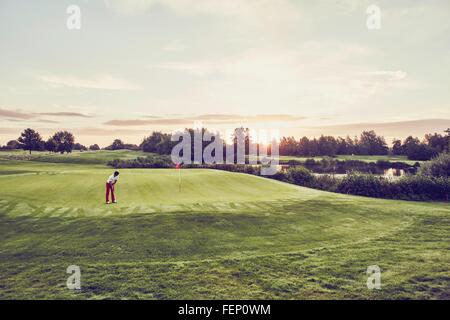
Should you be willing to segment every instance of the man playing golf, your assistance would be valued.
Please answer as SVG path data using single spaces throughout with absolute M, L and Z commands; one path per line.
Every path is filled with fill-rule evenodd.
M 118 180 L 119 177 L 119 173 L 120 172 L 116 171 L 107 179 L 106 186 L 106 204 L 108 204 L 110 203 L 109 199 L 109 195 L 111 192 L 112 203 L 117 203 L 115 196 L 114 189 L 114 187 Z

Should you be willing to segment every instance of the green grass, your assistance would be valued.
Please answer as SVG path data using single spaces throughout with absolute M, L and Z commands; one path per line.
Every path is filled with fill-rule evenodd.
M 119 150 L 111 151 L 107 150 L 91 151 L 82 151 L 84 152 L 74 151 L 69 154 L 64 154 L 44 152 L 39 152 L 33 151 L 30 155 L 28 151 L 18 150 L 12 151 L 0 151 L 0 160 L 24 160 L 42 162 L 76 164 L 99 164 L 106 165 L 107 162 L 114 159 L 121 159 L 125 160 L 130 159 L 134 159 L 140 156 L 147 156 L 151 154 L 145 153 L 141 151 Z
M 428 203 L 382 200 L 336 194 L 299 187 L 249 175 L 201 169 L 182 170 L 182 191 L 178 190 L 178 173 L 175 169 L 122 170 L 117 188 L 119 204 L 105 206 L 104 201 L 104 183 L 112 170 L 99 164 L 94 152 L 91 164 L 75 163 L 55 163 L 0 159 L 0 298 L 129 299 L 330 299 L 334 298 L 353 299 L 450 299 L 450 239 L 450 206 L 445 203 Z M 382 270 L 382 290 L 371 291 L 366 288 L 366 270 L 369 265 L 379 265 Z M 66 268 L 73 264 L 81 267 L 82 291 L 74 292 L 66 288 Z M 98 152 L 98 160 L 108 158 L 104 153 Z

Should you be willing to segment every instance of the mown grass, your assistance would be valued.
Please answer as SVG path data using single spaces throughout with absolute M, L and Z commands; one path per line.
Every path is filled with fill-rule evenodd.
M 439 299 L 450 299 L 450 238 L 450 209 L 448 204 L 392 201 L 342 195 L 298 187 L 254 176 L 209 170 L 182 170 L 183 189 L 178 191 L 178 171 L 165 169 L 141 170 L 122 170 L 118 186 L 119 205 L 103 205 L 104 180 L 112 170 L 99 165 L 65 164 L 15 160 L 0 162 L 0 298 L 43 299 L 55 298 L 76 299 L 291 299 Z M 82 274 L 82 289 L 76 292 L 66 289 L 66 268 L 70 265 L 80 265 Z M 369 265 L 379 265 L 382 271 L 382 290 L 368 290 L 366 270 Z
M 138 157 L 152 155 L 149 153 L 145 153 L 140 151 L 122 150 L 118 150 L 112 151 L 108 150 L 90 151 L 82 151 L 84 152 L 74 151 L 70 154 L 66 154 L 43 152 L 39 152 L 33 151 L 30 155 L 28 151 L 21 150 L 16 150 L 12 151 L 0 151 L 0 159 L 7 160 L 24 160 L 42 162 L 76 164 L 97 164 L 106 165 L 108 161 L 115 159 L 121 159 L 125 160 L 130 159 L 134 159 Z

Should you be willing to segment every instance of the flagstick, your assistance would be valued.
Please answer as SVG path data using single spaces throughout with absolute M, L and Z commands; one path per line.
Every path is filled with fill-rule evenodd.
M 179 167 L 178 171 L 179 169 L 179 192 L 181 192 L 181 170 Z

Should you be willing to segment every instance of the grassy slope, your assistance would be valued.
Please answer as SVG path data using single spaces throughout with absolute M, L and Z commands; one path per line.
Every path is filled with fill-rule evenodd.
M 207 170 L 183 170 L 183 190 L 178 193 L 178 176 L 175 170 L 123 170 L 118 187 L 120 203 L 116 206 L 104 206 L 102 184 L 111 170 L 100 166 L 39 163 L 31 161 L 0 161 L 0 214 L 0 298 L 314 298 L 450 298 L 449 253 L 450 210 L 448 204 L 401 202 L 340 195 L 302 188 L 252 176 Z M 82 271 L 82 291 L 75 294 L 65 288 L 67 265 L 78 264 Z M 367 291 L 365 269 L 374 264 L 381 266 L 383 290 Z
M 139 151 L 121 150 L 111 151 L 107 150 L 93 151 L 87 151 L 81 152 L 75 151 L 70 154 L 65 154 L 42 152 L 37 152 L 33 151 L 31 155 L 26 151 L 19 150 L 12 151 L 0 151 L 0 160 L 31 160 L 37 162 L 63 163 L 78 164 L 99 164 L 104 165 L 109 161 L 115 159 L 133 159 L 142 156 L 146 156 L 150 154 Z

